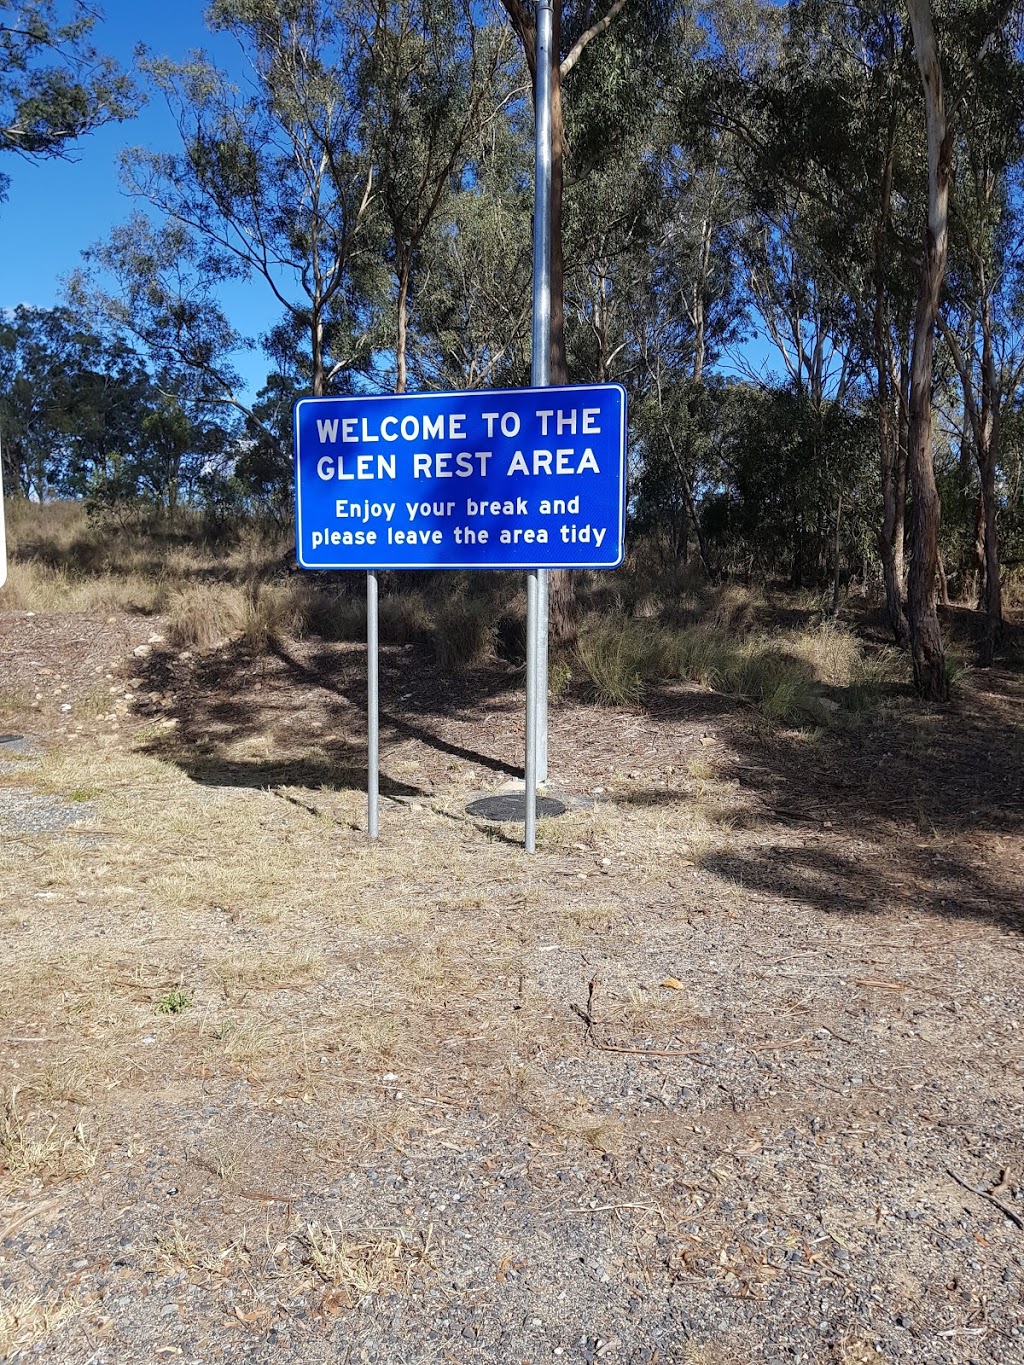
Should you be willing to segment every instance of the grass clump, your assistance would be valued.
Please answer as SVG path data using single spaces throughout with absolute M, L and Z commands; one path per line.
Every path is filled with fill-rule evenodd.
M 36 1296 L 14 1295 L 0 1302 L 0 1360 L 12 1359 L 55 1334 L 82 1312 L 82 1302 L 75 1296 L 47 1304 Z
M 658 633 L 655 628 L 625 619 L 615 620 L 602 617 L 594 617 L 585 622 L 577 643 L 577 659 L 594 697 L 602 704 L 611 706 L 636 704 L 642 699 L 654 662 Z
M 59 1134 L 56 1122 L 44 1129 L 26 1121 L 18 1106 L 19 1086 L 0 1098 L 0 1158 L 5 1169 L 12 1175 L 34 1175 L 58 1173 L 64 1175 L 80 1174 L 92 1168 L 97 1156 L 96 1145 L 88 1139 L 81 1123 L 76 1123 L 70 1133 Z
M 158 1002 L 156 1006 L 156 1012 L 165 1015 L 177 1015 L 183 1013 L 189 1009 L 193 1002 L 192 993 L 181 989 L 176 989 L 165 994 Z
M 582 622 L 576 660 L 594 698 L 605 705 L 634 705 L 641 702 L 650 684 L 675 680 L 687 680 L 755 705 L 771 724 L 819 724 L 842 711 L 864 711 L 878 704 L 885 686 L 893 683 L 897 661 L 891 651 L 868 659 L 856 638 L 832 625 L 794 633 L 748 634 L 749 602 L 742 596 L 723 600 L 720 617 L 692 626 L 675 627 L 621 615 L 595 615 Z M 739 638 L 721 623 L 727 619 L 738 621 L 742 634 Z
M 246 622 L 246 604 L 244 595 L 238 588 L 224 584 L 200 584 L 183 588 L 173 595 L 168 605 L 169 622 L 167 629 L 168 640 L 176 647 L 205 650 L 214 648 L 241 632 Z
M 437 615 L 434 642 L 436 657 L 442 669 L 457 672 L 482 665 L 494 656 L 496 622 L 489 603 L 468 598 L 457 597 L 440 606 Z
M 342 1292 L 351 1302 L 360 1302 L 409 1282 L 415 1274 L 423 1274 L 433 1269 L 431 1239 L 429 1234 L 414 1242 L 403 1233 L 360 1240 L 351 1239 L 325 1224 L 309 1223 L 301 1237 L 305 1262 L 322 1282 Z

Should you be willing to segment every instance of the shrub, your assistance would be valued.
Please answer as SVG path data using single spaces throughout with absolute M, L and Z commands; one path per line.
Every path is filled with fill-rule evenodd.
M 457 671 L 480 665 L 493 658 L 496 628 L 493 612 L 486 602 L 458 597 L 441 606 L 438 612 L 434 639 L 435 651 L 441 668 Z
M 606 705 L 635 704 L 643 697 L 645 680 L 651 671 L 652 642 L 656 640 L 655 631 L 625 618 L 592 617 L 583 623 L 577 644 L 578 661 L 596 699 Z
M 245 629 L 248 617 L 248 609 L 245 595 L 239 588 L 226 584 L 202 584 L 184 588 L 175 593 L 168 604 L 169 623 L 167 631 L 168 639 L 173 645 L 183 648 L 211 649 Z

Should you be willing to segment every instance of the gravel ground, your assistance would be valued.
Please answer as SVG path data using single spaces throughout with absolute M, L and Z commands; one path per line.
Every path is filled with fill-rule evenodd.
M 396 652 L 385 675 L 386 712 L 405 694 L 415 723 L 392 733 L 385 764 L 403 799 L 386 803 L 380 850 L 366 851 L 358 790 L 295 785 L 298 759 L 248 759 L 222 737 L 259 737 L 258 717 L 230 710 L 259 693 L 281 736 L 296 716 L 307 730 L 346 685 L 340 675 L 320 694 L 311 680 L 289 705 L 268 661 L 221 660 L 230 689 L 216 696 L 204 664 L 154 659 L 134 707 L 186 734 L 175 760 L 116 781 L 94 805 L 53 790 L 54 771 L 17 758 L 0 778 L 0 831 L 25 833 L 38 863 L 0 886 L 5 962 L 36 962 L 33 990 L 0 989 L 6 1095 L 19 1084 L 64 1138 L 60 1167 L 30 1167 L 8 1108 L 0 1202 L 0 1320 L 12 1359 L 98 1365 L 156 1361 L 621 1362 L 1022 1365 L 1024 1354 L 1024 1004 L 1017 728 L 989 697 L 948 729 L 951 745 L 967 734 L 1006 795 L 998 813 L 979 816 L 973 774 L 961 765 L 940 796 L 957 818 L 920 804 L 906 825 L 864 800 L 891 734 L 861 736 L 831 778 L 812 787 L 802 738 L 786 754 L 755 747 L 704 697 L 679 693 L 649 715 L 581 712 L 571 732 L 554 717 L 552 766 L 592 802 L 525 867 L 508 828 L 465 819 L 465 799 L 480 792 L 484 727 L 496 791 L 508 779 L 522 698 L 490 696 L 484 717 L 457 702 L 429 713 Z M 271 916 L 216 892 L 224 821 L 244 810 L 270 853 L 305 858 L 318 873 Z M 62 872 L 79 842 L 71 816 L 108 838 L 120 811 L 136 811 L 136 852 L 105 872 L 94 856 Z M 98 772 L 115 751 L 102 716 L 76 743 Z M 700 835 L 672 822 L 703 786 L 708 823 Z M 197 866 L 197 880 L 158 903 L 153 880 Z M 183 981 L 196 1003 L 178 1019 L 153 1008 Z M 352 1042 L 354 1021 L 395 1031 L 391 1044 Z M 89 1045 L 89 1080 L 66 1078 L 75 1048 Z M 276 965 L 313 943 L 320 966 Z M 356 751 L 333 709 L 322 722 Z M 164 789 L 174 812 L 153 818 Z M 53 738 L 23 726 L 40 750 Z

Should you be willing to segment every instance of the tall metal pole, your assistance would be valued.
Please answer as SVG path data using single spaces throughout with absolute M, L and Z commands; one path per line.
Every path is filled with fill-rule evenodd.
M 546 387 L 550 382 L 550 335 L 551 301 L 550 270 L 551 246 L 551 89 L 553 22 L 552 0 L 537 0 L 536 82 L 535 87 L 535 190 L 533 252 L 533 310 L 531 356 L 531 383 L 536 387 Z M 535 852 L 537 782 L 547 777 L 547 572 L 533 569 L 528 575 L 527 610 L 526 794 L 525 843 L 527 853 Z
M 368 834 L 371 839 L 378 839 L 379 829 L 379 680 L 378 583 L 375 571 L 367 571 L 367 664 L 368 698 L 367 712 L 368 726 Z
M 529 855 L 536 851 L 537 790 L 538 656 L 537 644 L 538 588 L 539 571 L 530 570 L 527 577 L 527 683 L 525 739 L 525 823 L 524 838 L 525 850 Z

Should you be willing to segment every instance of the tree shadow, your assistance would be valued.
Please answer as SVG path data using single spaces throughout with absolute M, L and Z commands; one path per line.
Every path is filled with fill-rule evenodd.
M 381 685 L 382 698 L 388 691 L 392 702 L 397 699 L 394 684 L 404 685 L 413 689 L 400 695 L 406 709 L 424 715 L 443 713 L 450 715 L 466 704 L 476 710 L 481 704 L 511 690 L 509 669 L 474 670 L 471 691 L 465 679 L 458 676 L 445 680 L 443 692 L 434 680 L 432 687 L 416 686 L 417 680 L 430 675 L 422 668 L 411 674 L 403 657 L 404 667 L 394 668 L 394 659 L 382 652 Z M 279 642 L 271 642 L 270 650 L 298 681 L 365 706 L 367 695 L 365 668 L 357 678 L 345 677 L 344 684 L 332 676 L 334 662 L 338 656 L 326 646 L 310 663 L 305 663 Z M 416 740 L 440 753 L 512 777 L 524 777 L 524 769 L 494 756 L 444 739 L 437 733 L 396 714 L 394 709 L 381 708 L 380 713 L 381 728 L 400 738 Z
M 213 652 L 183 659 L 163 650 L 133 664 L 142 683 L 137 692 L 136 712 L 160 727 L 141 744 L 141 751 L 175 764 L 192 779 L 207 785 L 267 787 L 289 785 L 336 790 L 365 789 L 367 781 L 366 690 L 365 647 L 306 642 L 302 647 L 272 642 L 261 652 L 237 640 Z M 523 776 L 523 765 L 465 744 L 416 717 L 457 718 L 463 705 L 479 729 L 479 707 L 502 703 L 516 677 L 509 669 L 479 670 L 479 676 L 438 681 L 436 669 L 411 646 L 382 648 L 380 728 L 384 770 L 381 774 L 381 793 L 386 796 L 427 796 L 432 788 L 387 773 L 387 746 L 413 740 L 440 758 L 459 760 L 510 778 Z
M 705 856 L 702 867 L 727 881 L 834 914 L 862 915 L 892 911 L 935 913 L 955 920 L 979 919 L 1024 933 L 1024 714 L 1024 688 L 1020 676 L 990 674 L 963 685 L 953 705 L 930 709 L 912 698 L 890 695 L 884 707 L 812 732 L 781 731 L 767 736 L 740 722 L 728 727 L 728 753 L 710 756 L 718 778 L 735 783 L 744 798 L 719 818 L 736 836 L 734 848 Z M 634 793 L 628 798 L 639 805 L 663 805 L 679 794 L 652 788 Z

